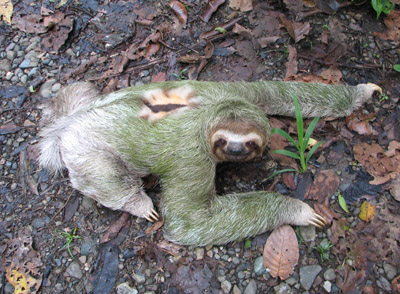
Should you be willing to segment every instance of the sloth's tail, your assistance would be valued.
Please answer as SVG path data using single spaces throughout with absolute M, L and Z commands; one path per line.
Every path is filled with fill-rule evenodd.
M 64 168 L 64 163 L 62 159 L 60 140 L 60 135 L 66 127 L 68 117 L 79 111 L 84 109 L 93 101 L 99 97 L 99 92 L 91 83 L 76 83 L 68 86 L 61 90 L 43 111 L 42 122 L 43 127 L 39 135 L 41 138 L 38 145 L 39 153 L 38 161 L 40 166 L 44 167 L 53 172 L 57 172 Z

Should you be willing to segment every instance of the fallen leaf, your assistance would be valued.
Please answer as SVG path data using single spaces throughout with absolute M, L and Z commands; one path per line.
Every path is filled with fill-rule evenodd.
M 366 135 L 373 134 L 374 132 L 372 128 L 369 124 L 369 120 L 370 121 L 375 118 L 375 114 L 374 113 L 367 115 L 363 115 L 360 111 L 356 111 L 349 115 L 346 119 L 346 124 L 348 128 L 352 131 L 354 131 L 361 135 Z
M 2 0 L 0 3 L 0 16 L 3 20 L 9 24 L 11 24 L 11 17 L 13 13 L 13 5 L 11 0 Z
M 296 234 L 291 226 L 287 225 L 283 225 L 272 232 L 266 242 L 263 253 L 263 261 L 264 267 L 268 269 L 270 274 L 275 278 L 279 277 L 283 280 L 287 279 L 294 271 L 294 267 L 298 264 L 299 255 L 299 251 L 297 239 Z
M 400 276 L 397 276 L 397 277 L 393 279 L 391 284 L 392 288 L 392 293 L 395 294 L 400 294 Z
M 229 7 L 235 10 L 240 10 L 241 12 L 245 12 L 253 10 L 253 7 L 252 0 L 230 0 L 229 3 Z
M 321 77 L 322 77 L 328 81 L 330 83 L 336 84 L 339 83 L 343 75 L 341 71 L 336 65 L 329 67 L 329 68 L 321 73 Z
M 185 25 L 187 22 L 188 15 L 186 7 L 181 2 L 176 0 L 172 0 L 169 4 L 172 10 L 176 15 L 177 16 L 180 23 Z
M 368 222 L 372 220 L 375 217 L 376 209 L 375 205 L 371 204 L 366 201 L 364 201 L 361 206 L 360 209 L 359 218 L 364 221 Z
M 338 221 L 334 220 L 332 221 L 331 232 L 332 230 L 332 235 L 330 239 L 330 240 L 333 244 L 337 244 L 340 238 L 344 238 L 346 233 L 347 228 L 348 230 L 348 225 L 347 221 L 345 217 L 341 218 Z
M 31 14 L 24 16 L 18 15 L 14 15 L 12 19 L 12 24 L 18 28 L 20 30 L 27 33 L 32 33 L 39 34 L 47 32 L 48 29 L 43 25 L 42 20 L 42 16 L 35 14 Z
M 379 32 L 375 32 L 374 35 L 384 40 L 388 40 L 399 41 L 400 39 L 400 24 L 399 26 L 400 20 L 400 11 L 398 10 L 393 10 L 392 12 L 385 17 L 384 21 L 386 28 L 387 26 L 387 31 L 383 33 Z
M 160 72 L 158 73 L 154 75 L 153 75 L 151 83 L 152 82 L 162 82 L 166 80 L 166 73 L 164 72 Z
M 339 193 L 338 195 L 338 199 L 339 205 L 346 213 L 349 213 L 349 208 L 348 210 L 347 204 L 344 197 Z
M 291 45 L 289 45 L 288 50 L 289 51 L 288 62 L 285 63 L 286 70 L 285 79 L 284 77 L 285 80 L 292 76 L 296 75 L 298 71 L 298 70 L 297 51 L 295 47 Z
M 312 173 L 308 172 L 304 173 L 297 185 L 296 189 L 295 194 L 296 199 L 305 200 L 303 199 L 308 199 L 308 196 L 312 186 L 313 180 Z
M 338 287 L 342 290 L 342 293 L 349 293 L 347 294 L 356 293 L 361 293 L 361 291 L 364 285 L 367 278 L 366 272 L 364 270 L 358 271 L 353 269 L 346 265 L 346 266 L 342 267 L 337 270 L 338 275 L 336 279 L 336 283 Z
M 150 227 L 146 228 L 145 233 L 146 234 L 148 235 L 153 233 L 155 232 L 163 226 L 164 222 L 164 220 L 159 220 L 161 221 L 158 221 L 151 225 Z
M 391 184 L 390 192 L 394 199 L 398 201 L 400 201 L 400 175 L 397 175 L 395 180 L 392 181 Z
M 290 22 L 285 16 L 281 15 L 280 18 L 281 21 L 287 30 L 290 36 L 294 39 L 295 43 L 296 43 L 305 38 L 305 36 L 309 34 L 310 30 L 310 23 Z
M 338 215 L 330 209 L 327 205 L 323 204 L 316 204 L 318 203 L 314 204 L 314 208 L 315 212 L 322 216 L 327 222 L 328 224 L 332 223 L 332 222 L 334 218 L 338 218 Z
M 282 174 L 283 181 L 288 188 L 292 190 L 294 190 L 296 189 L 296 185 L 294 181 L 294 177 L 293 173 L 289 172 L 287 172 Z
M 324 202 L 326 198 L 330 198 L 337 190 L 340 184 L 340 178 L 333 169 L 328 170 L 323 170 L 319 172 L 314 180 L 309 194 L 308 199 L 317 200 L 319 204 Z
M 225 3 L 225 0 L 208 0 L 208 2 L 204 12 L 201 17 L 201 18 L 204 22 L 208 22 L 210 19 L 212 15 L 218 8 L 218 7 L 224 3 Z
M 174 243 L 169 242 L 166 240 L 162 240 L 162 241 L 157 243 L 157 247 L 171 255 L 176 256 L 182 253 L 183 250 L 184 252 L 185 247 L 182 246 Z

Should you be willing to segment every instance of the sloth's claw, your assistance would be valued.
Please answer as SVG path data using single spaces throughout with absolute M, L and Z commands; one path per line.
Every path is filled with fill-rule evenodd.
M 316 227 L 321 228 L 325 227 L 327 224 L 326 220 L 320 215 L 314 212 L 314 214 L 312 218 L 308 221 L 310 225 L 312 225 Z
M 160 217 L 159 216 L 157 212 L 153 209 L 151 209 L 151 211 L 147 214 L 149 215 L 145 215 L 144 218 L 148 220 L 150 222 L 154 222 L 158 221 Z

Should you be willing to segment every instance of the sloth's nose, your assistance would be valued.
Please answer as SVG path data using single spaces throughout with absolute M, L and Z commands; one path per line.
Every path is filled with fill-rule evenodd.
M 232 144 L 228 144 L 227 149 L 228 153 L 235 156 L 242 155 L 244 153 L 244 149 L 242 144 L 240 143 L 230 143 Z

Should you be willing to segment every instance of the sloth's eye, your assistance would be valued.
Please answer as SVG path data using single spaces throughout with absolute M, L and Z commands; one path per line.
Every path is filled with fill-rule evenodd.
M 228 143 L 227 142 L 225 139 L 221 138 L 219 139 L 215 142 L 215 146 L 224 146 Z
M 246 143 L 246 147 L 250 149 L 257 149 L 258 147 L 257 143 L 256 143 L 253 141 L 249 141 L 247 142 Z

